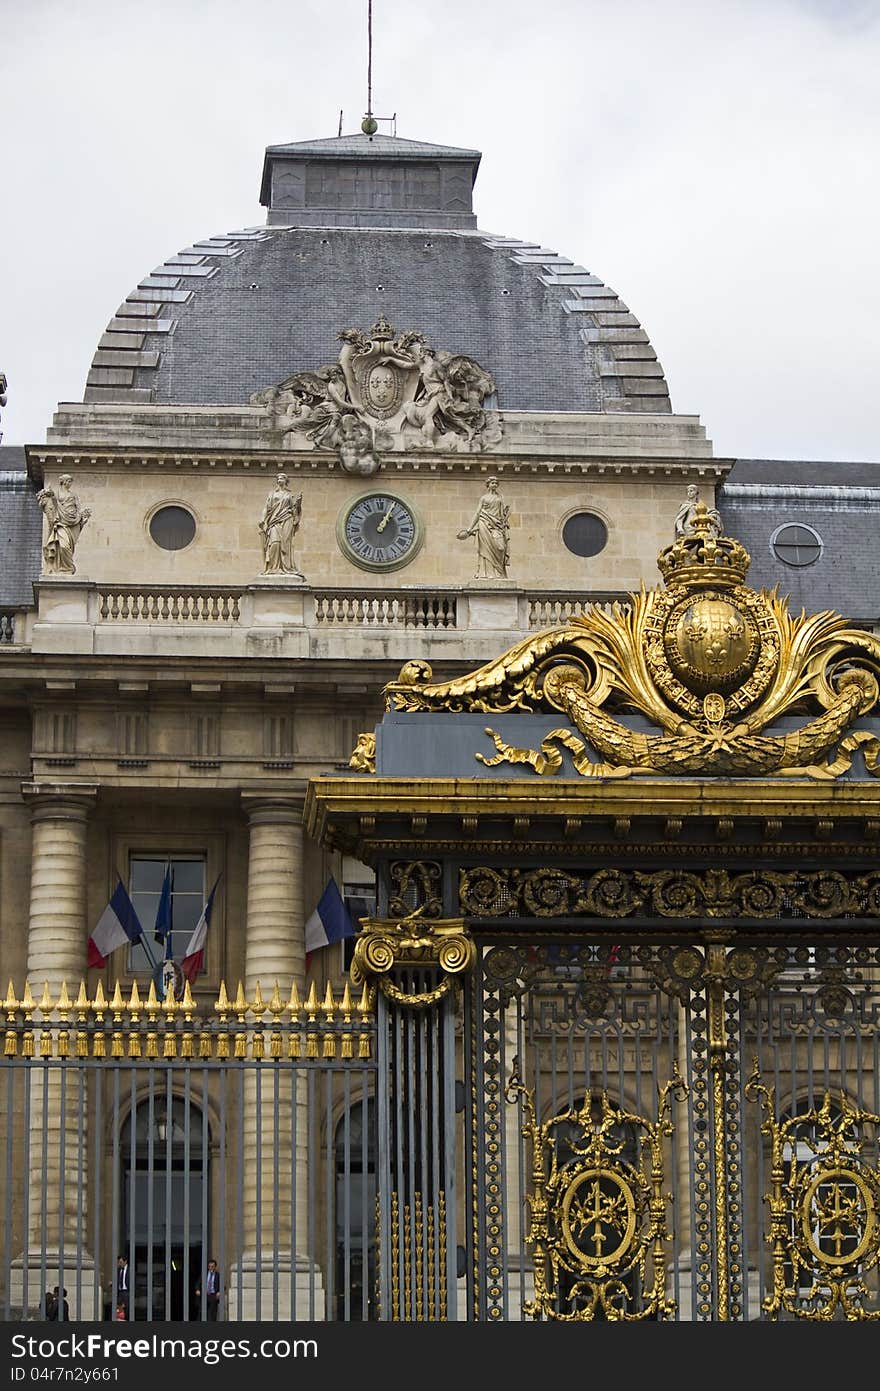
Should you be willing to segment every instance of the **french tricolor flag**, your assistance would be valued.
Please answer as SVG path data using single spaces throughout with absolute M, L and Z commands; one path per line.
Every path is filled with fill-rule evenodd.
M 142 928 L 133 905 L 120 878 L 117 886 L 88 941 L 88 967 L 100 969 L 104 967 L 110 954 L 117 948 L 128 943 L 135 943 L 142 937 Z
M 214 899 L 220 876 L 219 875 L 211 890 L 200 917 L 187 945 L 185 954 L 181 962 L 181 969 L 186 979 L 192 984 L 203 968 L 206 937 L 211 918 Z
M 331 875 L 315 909 L 305 924 L 305 948 L 307 965 L 311 954 L 315 951 L 354 935 L 356 929 L 335 881 Z

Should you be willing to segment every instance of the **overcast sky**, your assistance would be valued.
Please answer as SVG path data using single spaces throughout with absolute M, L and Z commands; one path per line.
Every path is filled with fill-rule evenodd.
M 675 411 L 700 417 L 720 456 L 880 461 L 880 276 L 877 271 L 880 125 L 880 0 L 442 0 L 373 0 L 373 111 L 396 115 L 398 136 L 481 149 L 475 204 L 481 229 L 541 243 L 585 266 L 617 291 L 646 329 L 666 372 Z M 80 401 L 91 357 L 108 320 L 139 278 L 197 238 L 264 223 L 258 190 L 265 145 L 319 137 L 357 130 L 366 105 L 366 0 L 0 0 L 1 366 L 10 380 L 2 443 L 41 443 L 57 401 Z

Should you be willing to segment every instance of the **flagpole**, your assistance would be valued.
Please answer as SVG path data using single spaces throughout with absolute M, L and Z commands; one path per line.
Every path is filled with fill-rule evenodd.
M 146 934 L 142 930 L 140 941 L 147 956 L 150 965 L 154 972 L 158 968 L 158 963 L 153 954 Z

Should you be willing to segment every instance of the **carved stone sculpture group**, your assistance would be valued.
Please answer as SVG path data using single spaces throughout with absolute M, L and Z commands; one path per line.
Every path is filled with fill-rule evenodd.
M 483 404 L 496 390 L 492 376 L 472 358 L 433 348 L 421 333 L 410 331 L 399 334 L 383 317 L 367 332 L 348 327 L 339 334 L 341 349 L 336 363 L 294 375 L 251 396 L 251 403 L 264 407 L 271 419 L 271 428 L 286 449 L 335 449 L 345 472 L 366 477 L 380 470 L 380 453 L 411 448 L 475 452 L 497 443 L 501 437 L 501 417 L 497 411 L 486 411 Z

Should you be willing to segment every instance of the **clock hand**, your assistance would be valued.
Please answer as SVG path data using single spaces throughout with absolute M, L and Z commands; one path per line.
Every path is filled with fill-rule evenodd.
M 377 532 L 381 533 L 387 525 L 391 517 L 394 510 L 394 504 L 392 503 L 387 512 L 383 517 L 382 521 L 378 525 Z

